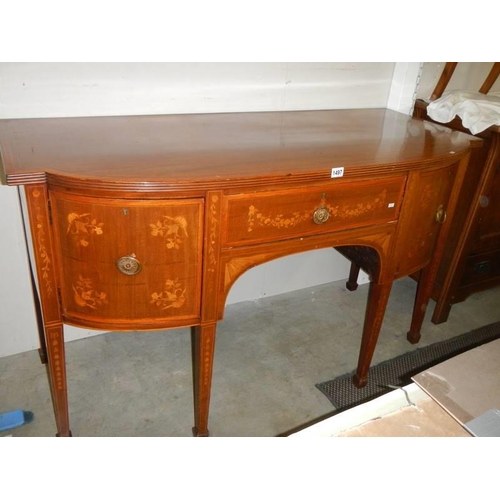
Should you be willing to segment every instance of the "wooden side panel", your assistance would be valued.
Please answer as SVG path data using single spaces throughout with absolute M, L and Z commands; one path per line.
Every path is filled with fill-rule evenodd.
M 57 262 L 54 254 L 52 236 L 50 224 L 50 219 L 47 189 L 45 185 L 26 186 L 26 198 L 30 223 L 31 234 L 33 243 L 33 249 L 36 266 L 38 285 L 38 292 L 40 296 L 44 322 L 45 324 L 54 323 L 60 324 L 62 320 L 59 309 L 57 293 Z
M 189 321 L 200 316 L 200 298 L 203 200 L 163 201 L 142 201 L 122 200 L 114 201 L 52 193 L 52 210 L 62 269 L 61 280 L 61 298 L 64 318 L 76 324 L 80 320 L 118 323 L 122 322 L 131 326 L 150 321 L 164 322 L 173 319 Z
M 221 191 L 212 191 L 207 193 L 206 203 L 205 226 L 204 263 L 203 288 L 202 291 L 202 308 L 201 319 L 203 323 L 214 323 L 217 319 L 218 281 L 220 278 L 220 250 L 221 228 L 221 220 L 222 216 L 221 211 L 223 195 Z

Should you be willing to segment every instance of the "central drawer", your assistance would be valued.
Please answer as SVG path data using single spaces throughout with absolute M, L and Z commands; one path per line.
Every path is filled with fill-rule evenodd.
M 406 177 L 400 176 L 392 178 L 333 184 L 303 188 L 229 195 L 224 200 L 223 247 L 236 246 L 283 239 L 359 227 L 392 221 L 398 218 Z

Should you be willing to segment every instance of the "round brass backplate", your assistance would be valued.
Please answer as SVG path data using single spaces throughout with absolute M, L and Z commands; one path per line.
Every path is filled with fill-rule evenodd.
M 314 223 L 318 224 L 322 224 L 326 222 L 330 216 L 329 212 L 327 208 L 323 206 L 319 206 L 321 207 L 317 208 L 313 215 L 313 219 Z
M 141 263 L 135 258 L 135 254 L 130 254 L 132 255 L 125 256 L 118 259 L 116 263 L 118 270 L 124 274 L 129 275 L 134 275 L 139 273 L 142 269 Z

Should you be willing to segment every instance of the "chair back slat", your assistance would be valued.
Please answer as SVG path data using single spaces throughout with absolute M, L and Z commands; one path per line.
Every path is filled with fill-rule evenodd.
M 456 62 L 446 62 L 441 75 L 434 90 L 431 95 L 430 100 L 433 101 L 441 97 L 450 81 L 458 63 Z M 480 93 L 487 94 L 495 83 L 500 75 L 500 62 L 495 62 L 479 90 Z
M 480 93 L 487 94 L 496 81 L 498 77 L 500 74 L 500 62 L 495 62 L 492 67 L 489 73 L 481 87 L 479 91 Z
M 441 75 L 435 88 L 431 96 L 432 101 L 437 99 L 441 97 L 447 86 L 453 74 L 458 63 L 456 62 L 446 62 Z

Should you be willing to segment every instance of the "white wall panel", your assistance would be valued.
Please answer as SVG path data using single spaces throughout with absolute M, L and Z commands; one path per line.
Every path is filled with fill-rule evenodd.
M 30 279 L 25 239 L 17 188 L 0 185 L 0 327 L 0 356 L 38 348 L 38 339 Z
M 0 118 L 54 117 L 67 116 L 225 112 L 339 108 L 385 107 L 391 85 L 394 63 L 0 63 Z
M 281 109 L 287 63 L 60 63 L 5 63 L 0 66 L 2 77 L 0 117 L 41 117 L 181 113 L 198 113 L 230 111 L 253 111 Z
M 287 68 L 284 96 L 284 104 L 283 109 L 289 110 L 304 109 L 321 109 L 382 108 L 386 106 L 393 75 L 394 63 L 334 63 L 330 64 L 320 63 L 292 63 Z
M 418 62 L 403 63 L 399 62 L 395 65 L 387 106 L 388 108 L 405 114 L 412 115 L 417 86 L 422 68 L 422 64 Z

